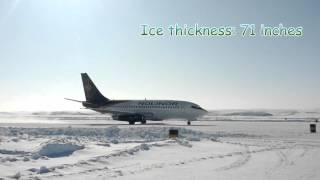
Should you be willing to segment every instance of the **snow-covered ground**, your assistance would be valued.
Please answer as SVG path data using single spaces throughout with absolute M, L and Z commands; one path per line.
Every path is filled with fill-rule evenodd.
M 222 179 L 235 179 L 239 180 L 256 179 L 320 179 L 319 163 L 320 159 L 320 133 L 309 133 L 309 125 L 320 117 L 320 111 L 266 110 L 253 111 L 235 110 L 226 110 L 224 111 L 213 111 L 200 121 L 193 122 L 192 126 L 187 126 L 185 121 L 174 120 L 158 122 L 151 122 L 145 125 L 128 126 L 126 122 L 113 121 L 108 117 L 92 113 L 64 112 L 42 112 L 30 113 L 26 112 L 14 113 L 0 113 L 0 179 L 108 179 Z M 168 139 L 168 133 L 169 129 L 179 129 L 179 139 Z

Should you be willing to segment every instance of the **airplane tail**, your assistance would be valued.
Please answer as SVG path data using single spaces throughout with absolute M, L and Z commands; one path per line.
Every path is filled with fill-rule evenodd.
M 85 94 L 86 100 L 86 102 L 94 104 L 102 104 L 108 101 L 109 101 L 109 99 L 103 96 L 100 92 L 96 87 L 95 85 L 90 78 L 87 73 L 81 73 L 82 80 Z

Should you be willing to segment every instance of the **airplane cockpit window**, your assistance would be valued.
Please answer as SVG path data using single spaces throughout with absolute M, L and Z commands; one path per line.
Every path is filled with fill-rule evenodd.
M 205 110 L 199 106 L 195 105 L 193 105 L 190 107 L 196 109 Z

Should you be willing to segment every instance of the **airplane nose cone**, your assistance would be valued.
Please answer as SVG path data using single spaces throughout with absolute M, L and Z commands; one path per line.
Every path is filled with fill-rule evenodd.
M 206 109 L 203 113 L 203 115 L 209 114 L 208 113 L 208 111 Z
M 207 114 L 209 112 L 207 110 L 203 109 L 200 110 L 200 115 L 202 116 Z

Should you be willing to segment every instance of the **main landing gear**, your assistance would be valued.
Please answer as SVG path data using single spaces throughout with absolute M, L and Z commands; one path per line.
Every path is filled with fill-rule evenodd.
M 146 120 L 145 116 L 142 116 L 138 115 L 140 116 L 135 116 L 128 121 L 130 125 L 134 125 L 136 121 L 137 122 L 141 122 L 141 124 L 146 124 Z
M 187 122 L 187 125 L 191 125 L 191 121 L 189 119 Z
M 144 116 L 141 116 L 141 124 L 146 124 L 146 120 Z

